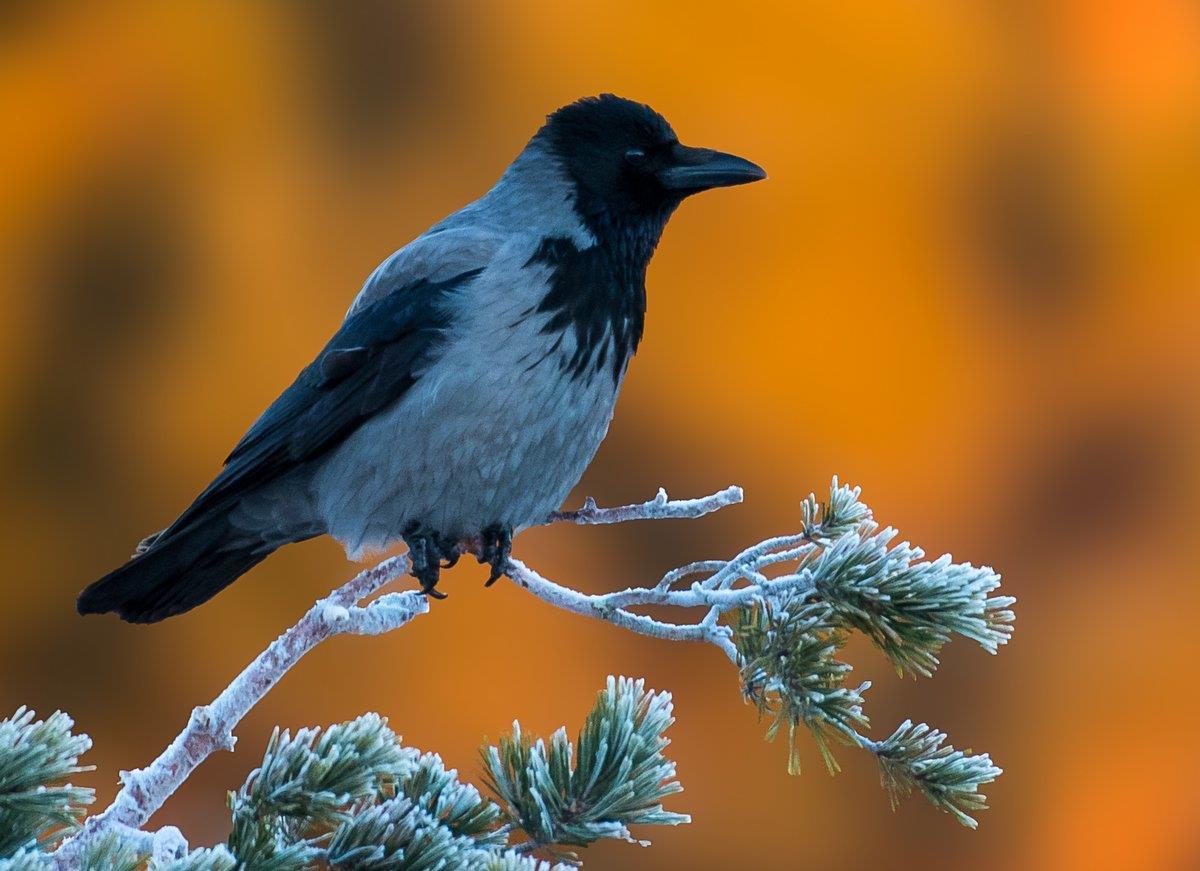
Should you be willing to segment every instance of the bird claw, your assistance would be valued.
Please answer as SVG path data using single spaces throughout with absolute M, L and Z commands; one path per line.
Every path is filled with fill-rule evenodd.
M 437 600 L 443 600 L 449 597 L 447 594 L 436 589 L 438 578 L 434 577 L 431 581 L 421 577 L 421 587 L 420 592 L 430 598 Z
M 419 581 L 421 593 L 431 598 L 440 600 L 447 598 L 447 594 L 436 589 L 442 568 L 450 568 L 457 562 L 460 555 L 460 549 L 456 543 L 447 546 L 439 536 L 433 533 L 421 532 L 419 524 L 412 524 L 402 537 L 409 548 L 411 565 L 411 575 Z
M 482 531 L 482 546 L 479 557 L 479 562 L 489 564 L 491 568 L 485 587 L 489 587 L 505 573 L 511 553 L 512 541 L 512 527 L 495 524 Z

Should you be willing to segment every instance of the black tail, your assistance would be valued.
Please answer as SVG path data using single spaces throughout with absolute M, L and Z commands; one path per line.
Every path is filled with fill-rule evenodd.
M 119 568 L 87 587 L 78 597 L 77 608 L 80 614 L 115 612 L 124 620 L 136 623 L 151 623 L 185 612 L 207 601 L 279 547 L 283 542 L 269 544 L 261 538 L 233 528 L 227 518 L 227 511 L 197 519 L 180 529 L 168 529 L 150 542 L 146 550 Z

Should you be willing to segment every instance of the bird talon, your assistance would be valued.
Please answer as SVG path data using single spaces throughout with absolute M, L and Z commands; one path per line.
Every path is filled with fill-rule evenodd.
M 436 589 L 436 580 L 434 583 L 427 586 L 423 583 L 420 592 L 427 597 L 437 600 L 445 600 L 449 595 Z
M 410 574 L 420 582 L 420 592 L 430 598 L 441 600 L 447 598 L 447 594 L 436 589 L 440 577 L 441 559 L 445 555 L 436 535 L 421 532 L 418 524 L 412 524 L 402 537 L 409 548 L 411 565 Z
M 485 587 L 491 587 L 506 571 L 511 553 L 512 541 L 512 531 L 511 526 L 494 524 L 482 532 L 482 546 L 478 562 L 490 564 L 491 569 Z
M 443 561 L 441 567 L 447 569 L 454 567 L 458 562 L 462 552 L 462 548 L 460 543 L 456 541 L 447 541 L 439 538 L 437 546 L 440 557 Z

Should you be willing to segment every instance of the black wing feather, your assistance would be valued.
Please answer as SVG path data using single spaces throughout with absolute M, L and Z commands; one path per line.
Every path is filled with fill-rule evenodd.
M 257 420 L 231 452 L 221 473 L 167 531 L 176 530 L 209 511 L 330 451 L 369 418 L 401 398 L 435 357 L 449 320 L 447 298 L 483 271 L 475 268 L 443 281 L 420 280 L 395 291 L 352 314 L 315 359 Z

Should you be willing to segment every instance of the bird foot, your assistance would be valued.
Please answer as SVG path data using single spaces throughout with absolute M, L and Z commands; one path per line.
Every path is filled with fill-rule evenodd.
M 461 546 L 456 542 L 449 542 L 436 533 L 422 531 L 419 524 L 413 523 L 402 537 L 409 549 L 411 568 L 410 574 L 419 581 L 422 593 L 434 599 L 445 599 L 448 595 L 436 589 L 439 580 L 441 569 L 453 567 L 457 562 L 461 554 Z
M 489 564 L 491 568 L 490 575 L 484 586 L 489 587 L 506 572 L 511 553 L 512 541 L 512 530 L 511 526 L 495 524 L 485 529 L 481 534 L 482 546 L 479 556 L 479 562 Z

